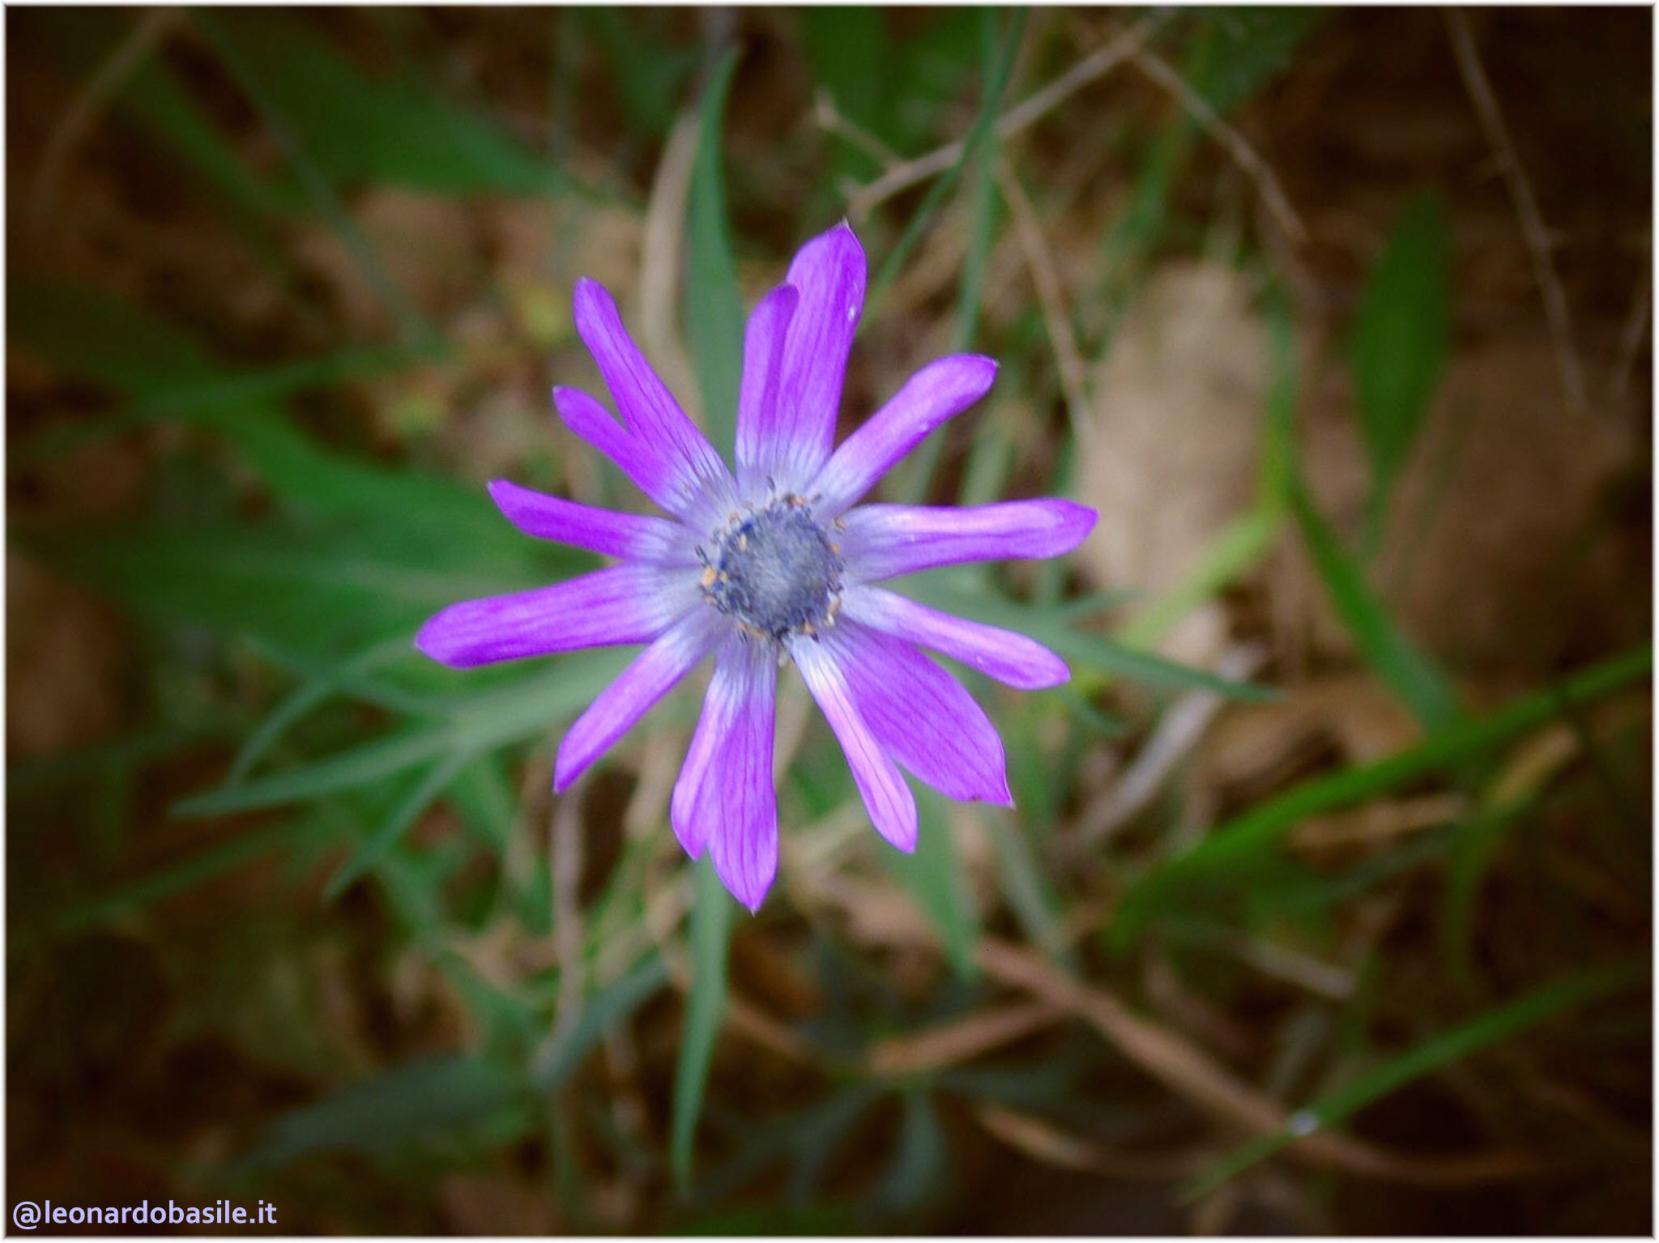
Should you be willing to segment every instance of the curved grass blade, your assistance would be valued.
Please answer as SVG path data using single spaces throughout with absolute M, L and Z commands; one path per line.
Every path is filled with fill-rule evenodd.
M 1509 1038 L 1556 1015 L 1598 1001 L 1646 980 L 1648 967 L 1645 961 L 1594 969 L 1552 983 L 1502 1007 L 1487 1012 L 1466 1025 L 1443 1034 L 1374 1069 L 1296 1113 L 1280 1129 L 1250 1141 L 1212 1166 L 1184 1189 L 1181 1196 L 1185 1202 L 1207 1195 L 1246 1169 L 1302 1137 L 1339 1124 L 1373 1102 L 1426 1075 Z
M 735 904 L 719 881 L 707 854 L 694 865 L 695 900 L 691 916 L 690 939 L 693 973 L 677 1061 L 672 1111 L 670 1157 L 675 1183 L 682 1197 L 690 1194 L 693 1162 L 693 1144 L 715 1045 L 726 1006 L 727 988 L 727 952 Z
M 728 90 L 737 63 L 738 50 L 727 51 L 711 76 L 699 106 L 699 141 L 687 202 L 688 267 L 684 299 L 684 327 L 701 390 L 703 427 L 713 444 L 724 446 L 733 442 L 742 364 L 744 318 L 734 261 L 721 164 L 721 122 Z
M 1299 478 L 1292 481 L 1289 492 L 1292 509 L 1301 526 L 1316 569 L 1335 608 L 1358 645 L 1367 665 L 1377 672 L 1425 728 L 1433 730 L 1449 724 L 1459 714 L 1456 691 L 1426 655 L 1404 635 L 1371 590 L 1359 565 L 1343 551 L 1336 537 L 1317 510 Z
M 1553 718 L 1567 705 L 1588 702 L 1652 672 L 1652 649 L 1646 646 L 1594 666 L 1556 685 L 1516 700 L 1501 710 L 1477 719 L 1461 718 L 1429 735 L 1419 744 L 1377 762 L 1308 781 L 1211 831 L 1197 846 L 1149 873 L 1124 896 L 1110 931 L 1111 942 L 1120 950 L 1162 902 L 1173 901 L 1187 884 L 1236 882 L 1249 865 L 1274 858 L 1278 843 L 1291 828 L 1311 815 L 1358 803 L 1426 775 L 1446 771 Z
M 395 846 L 398 841 L 443 792 L 472 758 L 464 753 L 453 753 L 443 756 L 374 833 L 326 883 L 323 893 L 325 900 L 332 901 L 363 875 L 380 863 Z

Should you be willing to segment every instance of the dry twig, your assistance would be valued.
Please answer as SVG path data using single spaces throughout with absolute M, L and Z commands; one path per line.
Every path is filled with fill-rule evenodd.
M 1070 70 L 1004 114 L 994 126 L 998 140 L 1005 141 L 1026 129 L 1079 90 L 1105 76 L 1138 51 L 1166 17 L 1155 14 L 1140 21 L 1073 66 Z M 892 167 L 848 198 L 848 212 L 856 219 L 864 219 L 877 205 L 921 182 L 948 170 L 963 156 L 966 140 L 956 140 L 914 159 Z
M 30 196 L 29 223 L 31 231 L 38 237 L 49 221 L 57 187 L 72 154 L 93 127 L 106 104 L 181 21 L 183 14 L 177 9 L 157 9 L 142 15 L 132 30 L 99 65 L 69 105 L 48 140 Z
M 977 959 L 990 977 L 1066 1008 L 1090 1024 L 1126 1057 L 1180 1095 L 1230 1123 L 1260 1134 L 1278 1131 L 1288 1123 L 1290 1114 L 1276 1101 L 1244 1083 L 1180 1035 L 1137 1015 L 1109 992 L 1074 981 L 1039 956 L 1006 942 L 987 937 L 981 943 Z M 1525 1177 L 1536 1173 L 1539 1165 L 1529 1154 L 1504 1151 L 1462 1158 L 1412 1159 L 1345 1136 L 1315 1132 L 1293 1141 L 1286 1150 L 1290 1156 L 1316 1166 L 1395 1181 L 1431 1185 L 1460 1184 Z
M 1555 342 L 1557 362 L 1570 413 L 1581 416 L 1589 410 L 1582 365 L 1574 343 L 1568 303 L 1552 258 L 1550 237 L 1534 193 L 1512 143 L 1502 111 L 1483 68 L 1463 11 L 1449 7 L 1444 13 L 1459 70 L 1481 124 L 1493 148 L 1516 209 L 1540 289 L 1551 335 Z
M 1235 162 L 1255 183 L 1262 200 L 1285 233 L 1297 244 L 1307 240 L 1306 229 L 1266 162 L 1237 130 L 1225 120 L 1166 62 L 1144 46 L 1132 53 L 1133 61 L 1147 76 L 1172 93 L 1202 129 L 1225 149 Z
M 1087 374 L 1066 304 L 1057 266 L 1036 212 L 1007 159 L 998 158 L 995 172 L 999 186 L 1010 211 L 1039 300 L 1074 432 L 1084 427 L 1088 416 Z

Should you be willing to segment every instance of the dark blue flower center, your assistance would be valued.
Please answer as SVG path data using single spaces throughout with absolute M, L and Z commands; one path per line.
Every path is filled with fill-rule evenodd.
M 790 495 L 773 501 L 768 507 L 741 516 L 720 536 L 715 556 L 705 562 L 703 589 L 714 605 L 753 632 L 780 640 L 792 632 L 811 634 L 822 625 L 832 624 L 839 597 L 843 564 L 836 549 L 800 497 Z

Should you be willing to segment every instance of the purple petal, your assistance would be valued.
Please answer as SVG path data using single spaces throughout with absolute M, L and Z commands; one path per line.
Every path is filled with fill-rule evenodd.
M 973 697 L 947 672 L 908 643 L 850 621 L 836 626 L 824 639 L 844 673 L 859 715 L 884 749 L 920 779 L 953 799 L 1011 805 L 1003 748 L 997 731 Z
M 1098 517 L 1091 508 L 1060 499 L 1036 499 L 967 507 L 923 507 L 877 504 L 860 507 L 846 513 L 842 552 L 850 580 L 873 581 L 944 565 L 1014 558 L 1046 558 L 1069 552 L 1085 539 Z
M 730 634 L 717 654 L 715 668 L 698 722 L 671 797 L 670 820 L 677 837 L 691 859 L 699 858 L 708 842 L 720 832 L 725 820 L 719 798 L 724 749 L 734 733 L 734 722 L 758 700 L 771 703 L 775 696 L 776 662 L 767 655 L 766 645 L 745 641 L 744 635 Z
M 684 476 L 642 439 L 629 433 L 598 400 L 582 390 L 566 386 L 556 386 L 552 393 L 555 406 L 561 418 L 571 430 L 607 457 L 646 495 L 667 511 L 683 518 L 701 520 L 704 511 L 700 494 L 686 489 Z
M 887 403 L 839 446 L 821 475 L 810 487 L 815 512 L 826 518 L 837 516 L 864 495 L 889 469 L 943 422 L 975 403 L 992 385 L 997 371 L 996 361 L 984 356 L 959 355 L 939 359 L 918 370 Z
M 458 668 L 598 646 L 620 645 L 652 641 L 690 610 L 699 608 L 701 595 L 696 576 L 688 570 L 626 565 L 607 568 L 545 588 L 460 602 L 442 610 L 423 625 L 416 638 L 416 646 L 431 659 Z
M 845 368 L 864 299 L 866 268 L 864 253 L 850 226 L 844 222 L 805 244 L 795 255 L 785 281 L 798 290 L 799 300 L 786 334 L 773 437 L 753 463 L 760 477 L 775 476 L 781 487 L 799 491 L 813 479 L 829 457 L 834 438 Z
M 774 775 L 774 737 L 776 661 L 769 646 L 739 641 L 749 670 L 738 692 L 735 716 L 691 815 L 704 823 L 711 860 L 719 878 L 737 900 L 756 912 L 775 878 L 778 858 L 778 830 Z
M 585 709 L 561 742 L 556 756 L 554 790 L 561 793 L 689 672 L 710 651 L 726 629 L 715 609 L 698 607 L 653 642 Z
M 767 452 L 779 435 L 778 422 L 783 413 L 779 392 L 782 375 L 783 352 L 788 330 L 800 296 L 794 286 L 783 284 L 773 289 L 750 314 L 745 333 L 743 365 L 736 429 L 735 454 L 740 489 L 745 496 L 755 496 L 758 485 L 764 485 L 770 459 Z
M 1021 689 L 1042 689 L 1069 681 L 1069 670 L 1061 657 L 1024 635 L 942 612 L 878 587 L 850 583 L 843 591 L 841 615 L 896 637 L 906 639 L 960 661 L 991 678 Z
M 647 515 L 620 513 L 588 506 L 525 488 L 501 479 L 488 484 L 489 493 L 504 516 L 525 534 L 636 562 L 688 566 L 697 564 L 692 538 L 685 528 L 676 523 Z
M 902 776 L 861 715 L 841 663 L 826 644 L 803 638 L 794 642 L 790 651 L 809 689 L 841 745 L 858 788 L 877 832 L 899 849 L 910 853 L 916 847 L 917 815 L 913 796 Z
M 573 314 L 577 331 L 599 368 L 629 434 L 644 442 L 673 473 L 676 490 L 688 498 L 714 491 L 720 505 L 728 504 L 735 495 L 730 475 L 716 451 L 686 415 L 627 332 L 613 298 L 603 286 L 585 277 L 576 283 Z

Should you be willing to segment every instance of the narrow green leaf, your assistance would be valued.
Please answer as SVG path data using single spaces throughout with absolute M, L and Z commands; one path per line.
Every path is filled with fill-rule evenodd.
M 721 118 L 739 53 L 734 49 L 725 54 L 707 84 L 699 108 L 699 142 L 687 203 L 687 240 L 689 256 L 684 298 L 684 328 L 697 372 L 702 398 L 702 422 L 712 442 L 723 448 L 733 443 L 742 366 L 744 315 L 735 269 L 721 164 Z
M 615 1024 L 624 1020 L 636 1009 L 665 986 L 668 980 L 667 968 L 660 956 L 653 952 L 606 988 L 586 999 L 579 1019 L 569 1033 L 555 1044 L 548 1045 L 539 1056 L 531 1078 L 536 1091 L 545 1095 L 563 1083 Z
M 1436 729 L 1449 723 L 1458 713 L 1456 691 L 1431 661 L 1403 634 L 1371 590 L 1359 565 L 1347 556 L 1298 479 L 1290 488 L 1291 505 L 1303 531 L 1316 570 L 1337 612 L 1358 644 L 1367 665 L 1378 674 L 1426 729 Z
M 370 785 L 449 753 L 484 754 L 500 746 L 549 731 L 584 707 L 622 669 L 625 653 L 584 653 L 573 662 L 558 661 L 555 667 L 466 700 L 447 721 L 407 731 L 278 774 L 185 799 L 173 807 L 176 815 L 209 816 L 274 807 Z
M 442 1136 L 512 1104 L 524 1092 L 520 1078 L 504 1066 L 470 1057 L 444 1057 L 409 1064 L 353 1086 L 318 1103 L 290 1113 L 273 1124 L 262 1143 L 238 1164 L 244 1169 L 271 1169 L 312 1154 L 387 1151 L 424 1138 Z
M 727 984 L 727 952 L 735 904 L 725 891 L 707 854 L 694 867 L 695 901 L 691 916 L 690 940 L 693 974 L 679 1049 L 674 1090 L 671 1129 L 671 1163 L 676 1184 L 682 1197 L 690 1193 L 696 1131 L 715 1045 L 726 1006 Z
M 368 871 L 377 866 L 393 849 L 399 840 L 442 793 L 459 772 L 473 758 L 463 753 L 451 753 L 440 759 L 416 785 L 380 826 L 330 879 L 324 887 L 324 899 L 332 901 Z
M 880 856 L 886 865 L 898 877 L 937 930 L 947 958 L 960 978 L 973 978 L 977 973 L 975 954 L 978 932 L 978 914 L 973 904 L 945 809 L 945 800 L 930 788 L 915 784 L 918 819 L 918 842 L 914 853 L 906 854 L 881 845 Z
M 1486 1012 L 1468 1024 L 1441 1035 L 1377 1067 L 1294 1114 L 1284 1127 L 1250 1141 L 1212 1166 L 1182 1191 L 1182 1200 L 1201 1198 L 1253 1165 L 1301 1137 L 1337 1125 L 1375 1101 L 1424 1076 L 1500 1042 L 1557 1015 L 1594 1002 L 1646 981 L 1647 963 L 1627 963 L 1580 973 L 1546 986 L 1504 1006 Z
M 1161 904 L 1175 902 L 1183 887 L 1205 883 L 1237 884 L 1240 873 L 1253 861 L 1271 857 L 1286 832 L 1308 817 L 1361 802 L 1429 774 L 1446 771 L 1552 719 L 1568 705 L 1587 703 L 1652 672 L 1652 649 L 1644 647 L 1592 667 L 1556 685 L 1524 697 L 1485 717 L 1456 719 L 1415 746 L 1373 763 L 1310 780 L 1214 829 L 1194 847 L 1153 870 L 1124 895 L 1112 926 L 1111 941 L 1121 949 Z
M 1423 194 L 1406 205 L 1369 280 L 1358 315 L 1352 346 L 1352 365 L 1361 428 L 1371 461 L 1373 480 L 1373 514 L 1380 514 L 1396 477 L 1404 465 L 1446 361 L 1450 347 L 1449 232 L 1443 208 L 1432 194 Z

